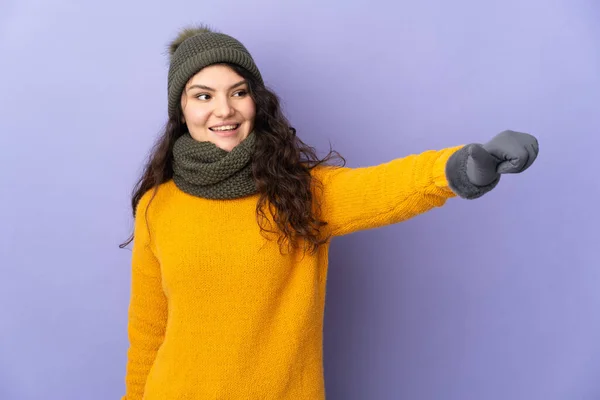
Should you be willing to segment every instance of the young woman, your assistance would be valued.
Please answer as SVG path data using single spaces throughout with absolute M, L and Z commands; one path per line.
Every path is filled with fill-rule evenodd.
M 168 122 L 135 189 L 132 201 L 135 223 L 133 239 L 131 298 L 128 329 L 129 341 L 125 400 L 234 399 L 320 400 L 325 398 L 322 358 L 322 333 L 329 244 L 332 237 L 400 222 L 440 206 L 453 197 L 476 199 L 495 187 L 503 173 L 520 173 L 532 164 L 538 153 L 537 139 L 527 134 L 504 130 L 485 144 L 472 144 L 407 156 L 376 166 L 355 169 L 328 164 L 335 152 L 322 159 L 298 138 L 281 111 L 277 96 L 266 88 L 251 55 L 237 39 L 202 27 L 184 29 L 170 45 L 170 67 L 168 77 Z

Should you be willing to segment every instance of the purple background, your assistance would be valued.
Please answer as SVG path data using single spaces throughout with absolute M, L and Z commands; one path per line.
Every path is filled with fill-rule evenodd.
M 377 164 L 409 154 L 474 141 L 484 142 L 503 129 L 531 132 L 541 140 L 538 162 L 522 176 L 506 176 L 495 191 L 476 201 L 454 199 L 444 207 L 401 224 L 339 238 L 332 245 L 325 327 L 325 369 L 328 399 L 508 400 L 600 399 L 600 297 L 598 148 L 600 144 L 600 4 L 592 0 L 416 1 L 259 1 L 81 2 L 73 0 L 2 0 L 0 7 L 0 182 L 0 399 L 102 400 L 119 398 L 124 390 L 131 251 L 117 249 L 131 229 L 129 194 L 147 152 L 166 117 L 166 45 L 178 29 L 189 22 L 206 22 L 240 39 L 252 51 L 267 83 L 279 93 L 298 134 L 324 156 L 330 142 L 354 167 Z

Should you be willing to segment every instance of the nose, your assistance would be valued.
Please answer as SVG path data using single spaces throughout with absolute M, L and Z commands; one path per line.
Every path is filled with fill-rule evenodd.
M 221 118 L 225 118 L 231 116 L 235 111 L 233 107 L 231 105 L 227 96 L 223 97 L 225 98 L 221 98 L 217 99 L 216 104 L 215 110 L 214 112 L 217 117 Z

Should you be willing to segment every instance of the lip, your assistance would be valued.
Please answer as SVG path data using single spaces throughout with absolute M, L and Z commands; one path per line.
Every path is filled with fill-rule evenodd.
M 208 128 L 214 128 L 229 125 L 241 125 L 241 123 L 236 121 L 228 121 L 214 125 Z
M 226 124 L 216 125 L 212 127 L 216 127 L 226 125 L 237 125 L 239 126 L 235 129 L 230 131 L 216 131 L 210 130 L 212 133 L 220 137 L 231 137 L 237 135 L 240 130 L 241 124 L 237 123 L 228 123 Z

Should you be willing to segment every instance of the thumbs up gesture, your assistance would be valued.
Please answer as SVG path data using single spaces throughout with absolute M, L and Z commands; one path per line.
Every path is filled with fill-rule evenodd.
M 450 157 L 446 166 L 446 174 L 451 189 L 459 196 L 468 199 L 475 199 L 490 191 L 497 185 L 502 174 L 514 174 L 523 172 L 531 166 L 536 159 L 539 151 L 538 140 L 530 134 L 507 130 L 498 134 L 485 144 L 472 143 L 462 148 Z
M 484 145 L 474 144 L 469 147 L 469 157 L 467 160 L 467 175 L 472 184 L 479 186 L 486 186 L 498 179 L 500 174 L 510 174 L 521 173 L 530 167 L 537 157 L 539 150 L 538 140 L 533 135 L 507 130 L 497 135 Z

